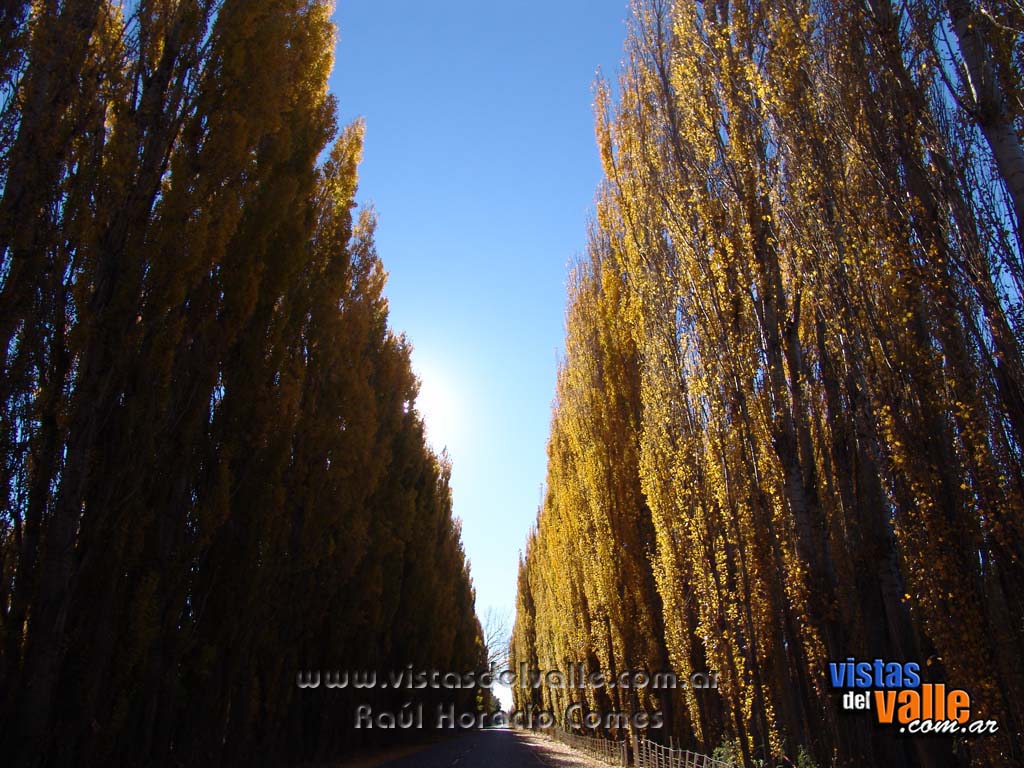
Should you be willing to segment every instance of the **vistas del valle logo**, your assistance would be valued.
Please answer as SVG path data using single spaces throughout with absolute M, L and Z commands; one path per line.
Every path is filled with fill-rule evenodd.
M 999 729 L 995 720 L 971 719 L 971 695 L 964 689 L 949 689 L 945 683 L 922 683 L 919 663 L 912 662 L 858 661 L 851 657 L 843 661 L 829 663 L 832 688 L 846 691 L 841 698 L 844 710 L 873 712 L 880 725 L 898 728 L 900 733 L 909 734 L 977 735 L 994 733 Z

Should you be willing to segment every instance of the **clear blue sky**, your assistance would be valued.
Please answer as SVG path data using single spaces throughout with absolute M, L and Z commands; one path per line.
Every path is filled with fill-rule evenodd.
M 517 558 L 536 513 L 546 466 L 546 446 L 557 361 L 563 342 L 565 287 L 569 262 L 584 250 L 586 225 L 601 172 L 593 134 L 592 87 L 597 68 L 614 80 L 625 38 L 626 0 L 471 1 L 339 0 L 335 17 L 340 36 L 331 88 L 338 98 L 342 121 L 364 116 L 368 129 L 358 199 L 375 206 L 379 219 L 377 247 L 390 276 L 387 289 L 393 328 L 406 332 L 414 347 L 413 362 L 423 382 L 422 406 L 435 447 L 447 446 L 453 461 L 454 513 L 463 520 L 463 541 L 471 562 L 480 616 L 490 608 L 513 613 Z

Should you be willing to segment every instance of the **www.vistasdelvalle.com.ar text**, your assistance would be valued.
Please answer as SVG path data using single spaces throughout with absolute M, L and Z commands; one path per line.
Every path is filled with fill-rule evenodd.
M 718 671 L 695 672 L 685 677 L 670 671 L 627 670 L 623 671 L 591 670 L 583 663 L 570 663 L 563 669 L 539 670 L 522 663 L 515 669 L 498 669 L 496 665 L 481 671 L 457 672 L 416 669 L 411 665 L 403 669 L 384 672 L 372 670 L 302 670 L 297 673 L 297 684 L 299 688 L 360 689 L 405 689 L 409 690 L 483 688 L 504 687 L 568 689 L 606 688 L 645 689 L 716 689 L 718 685 Z

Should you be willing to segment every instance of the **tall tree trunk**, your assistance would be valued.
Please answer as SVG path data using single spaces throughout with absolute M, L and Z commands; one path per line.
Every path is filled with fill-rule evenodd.
M 1024 149 L 1007 108 L 990 42 L 985 38 L 984 29 L 989 24 L 972 5 L 972 0 L 947 0 L 946 5 L 967 73 L 968 81 L 964 85 L 972 119 L 976 122 L 987 140 L 1000 175 L 1012 200 L 1017 224 L 1018 243 L 1024 242 L 1021 234 L 1024 229 Z

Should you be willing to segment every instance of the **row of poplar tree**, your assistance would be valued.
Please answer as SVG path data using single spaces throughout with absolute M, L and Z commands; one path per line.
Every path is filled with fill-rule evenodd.
M 1024 12 L 1014 0 L 678 0 L 641 0 L 634 4 L 623 71 L 616 85 L 597 88 L 597 137 L 604 169 L 588 251 L 570 279 L 565 357 L 559 372 L 549 447 L 546 493 L 520 565 L 511 662 L 546 671 L 584 662 L 593 670 L 718 671 L 720 690 L 514 689 L 517 705 L 563 712 L 570 702 L 601 711 L 662 710 L 667 727 L 648 736 L 710 752 L 717 747 L 748 767 L 783 755 L 821 766 L 1020 766 L 1024 760 L 1024 306 L 1024 156 L 1020 140 L 1024 119 Z M 971 692 L 974 718 L 996 719 L 999 733 L 974 739 L 901 736 L 868 714 L 845 713 L 829 681 L 828 662 L 848 659 L 920 662 L 924 679 Z
M 335 102 L 326 89 L 336 39 L 327 0 L 46 0 L 3 3 L 0 14 L 0 671 L 0 763 L 19 766 L 280 764 L 327 759 L 374 735 L 354 730 L 354 705 L 401 706 L 402 692 L 300 689 L 296 677 L 304 670 L 473 669 L 485 663 L 471 582 L 451 504 L 448 466 L 425 443 L 407 342 L 389 330 L 372 213 L 352 214 L 363 126 L 337 130 Z

